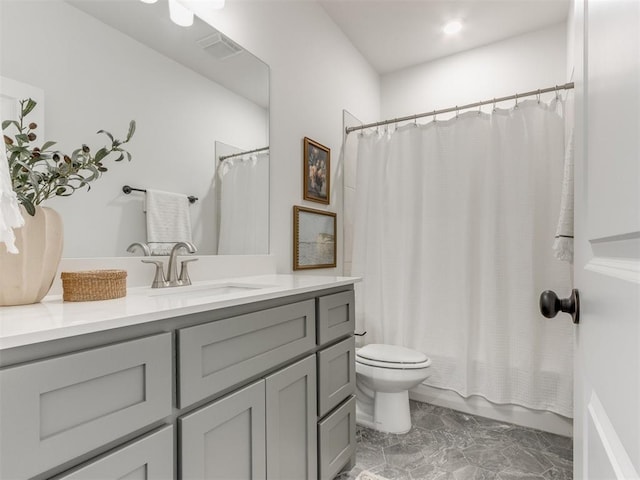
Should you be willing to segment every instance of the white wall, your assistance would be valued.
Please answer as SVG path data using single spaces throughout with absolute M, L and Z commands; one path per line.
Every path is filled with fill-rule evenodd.
M 342 272 L 342 224 L 343 186 L 340 152 L 342 141 L 342 110 L 346 109 L 364 120 L 372 121 L 379 118 L 379 77 L 316 2 L 294 0 L 286 1 L 228 1 L 224 10 L 209 12 L 203 2 L 192 0 L 187 3 L 210 23 L 269 64 L 271 68 L 271 118 L 270 159 L 271 163 L 270 250 L 277 258 L 278 272 L 285 273 L 292 270 L 292 205 L 300 205 L 338 213 L 338 268 L 308 271 L 313 274 L 333 274 Z M 305 135 L 331 148 L 331 202 L 329 206 L 302 200 L 302 142 Z
M 71 197 L 45 202 L 62 214 L 65 227 L 64 257 L 122 256 L 130 242 L 146 240 L 145 217 L 142 210 L 143 194 L 123 195 L 122 185 L 171 191 L 197 196 L 201 200 L 191 207 L 194 240 L 201 253 L 213 253 L 215 246 L 215 202 L 210 188 L 215 169 L 214 144 L 216 140 L 246 148 L 268 145 L 268 113 L 263 109 L 109 27 L 65 3 L 57 1 L 2 1 L 1 56 L 1 75 L 44 88 L 46 108 L 45 116 L 47 140 L 56 140 L 61 150 L 70 151 L 85 143 L 96 149 L 106 144 L 106 138 L 95 133 L 102 128 L 122 139 L 132 118 L 137 121 L 137 130 L 129 149 L 133 156 L 132 162 L 106 163 L 108 171 L 86 191 L 78 191 Z
M 564 83 L 566 78 L 566 25 L 564 22 L 550 27 L 464 52 L 383 76 L 381 82 L 381 115 L 385 119 L 442 109 Z M 487 112 L 492 107 L 484 107 Z

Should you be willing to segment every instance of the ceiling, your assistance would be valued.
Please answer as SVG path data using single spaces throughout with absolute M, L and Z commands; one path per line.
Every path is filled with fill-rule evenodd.
M 322 7 L 379 74 L 385 74 L 535 30 L 566 20 L 571 0 L 318 0 Z M 459 19 L 463 24 L 463 31 L 447 37 L 442 31 L 443 24 L 454 19 Z

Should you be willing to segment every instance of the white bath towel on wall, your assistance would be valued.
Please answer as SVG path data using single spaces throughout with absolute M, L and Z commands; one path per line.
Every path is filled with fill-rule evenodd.
M 147 225 L 147 239 L 152 255 L 168 255 L 175 243 L 182 241 L 192 242 L 192 234 L 188 196 L 181 194 L 147 189 L 146 193 L 145 202 Z

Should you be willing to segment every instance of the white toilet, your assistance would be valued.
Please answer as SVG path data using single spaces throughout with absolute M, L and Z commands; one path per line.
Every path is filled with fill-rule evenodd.
M 371 344 L 360 348 L 356 349 L 356 422 L 366 427 L 385 432 L 394 433 L 406 433 L 411 429 L 408 390 L 418 385 L 429 377 L 431 361 L 425 354 L 408 348 L 393 345 Z

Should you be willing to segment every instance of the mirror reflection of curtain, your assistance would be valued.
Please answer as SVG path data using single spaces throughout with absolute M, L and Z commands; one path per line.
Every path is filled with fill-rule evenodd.
M 218 253 L 223 255 L 240 254 L 268 254 L 269 226 L 268 222 L 269 214 L 269 153 L 264 151 L 259 153 L 225 160 L 218 165 L 218 176 L 220 188 L 220 225 L 219 230 Z

